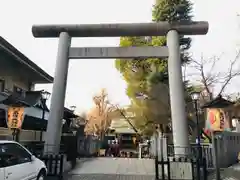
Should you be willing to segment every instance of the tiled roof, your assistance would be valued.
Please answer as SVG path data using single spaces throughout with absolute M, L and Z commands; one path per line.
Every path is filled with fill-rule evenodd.
M 41 93 L 43 92 L 39 91 L 27 91 L 25 96 L 24 100 L 32 106 L 36 105 L 38 103 L 42 96 Z
M 69 109 L 64 107 L 64 117 L 67 118 L 77 118 L 78 116 L 76 114 L 75 115 L 73 111 Z
M 15 105 L 17 104 L 25 106 L 35 106 L 39 101 L 41 97 L 41 91 L 27 91 L 26 93 L 25 91 L 25 96 L 21 96 L 18 94 L 10 92 L 8 93 L 2 93 L 5 97 L 0 103 L 8 105 Z M 45 106 L 45 110 L 48 110 L 47 106 Z M 36 107 L 38 107 L 37 105 Z M 39 108 L 41 108 L 40 106 Z
M 39 104 L 38 104 L 41 99 L 42 95 L 41 94 L 42 91 L 27 91 L 25 95 L 25 97 L 17 95 L 18 94 L 13 94 L 9 93 L 9 94 L 0 92 L 0 97 L 2 93 L 4 97 L 5 96 L 1 102 L 0 100 L 0 104 L 11 105 L 18 105 L 30 107 L 32 106 L 37 108 L 42 109 L 42 106 Z M 64 108 L 64 119 L 66 119 L 77 118 L 78 116 L 71 110 L 67 108 Z M 49 112 L 49 110 L 47 106 L 45 105 L 44 109 Z
M 229 101 L 223 98 L 221 97 L 223 96 L 219 96 L 217 97 L 211 101 L 207 103 L 206 103 L 201 107 L 204 108 L 223 108 L 234 104 L 234 102 Z
M 8 105 L 12 105 L 15 104 L 13 105 L 28 106 L 32 106 L 26 102 L 24 98 L 24 97 L 19 96 L 15 94 L 9 94 L 7 97 L 0 102 L 2 104 Z

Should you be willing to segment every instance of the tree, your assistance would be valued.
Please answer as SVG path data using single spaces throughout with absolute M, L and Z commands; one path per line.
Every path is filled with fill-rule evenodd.
M 127 83 L 127 88 L 126 92 L 132 102 L 133 109 L 135 109 L 136 121 L 143 121 L 141 122 L 136 122 L 136 124 L 147 124 L 152 127 L 152 123 L 147 122 L 153 122 L 152 119 L 154 112 L 151 111 L 152 106 L 150 106 L 149 102 L 144 102 L 136 98 L 136 93 L 142 92 L 150 97 L 152 96 L 151 92 L 153 92 L 155 88 L 161 86 L 160 83 L 168 86 L 168 81 L 167 60 L 165 59 L 152 58 L 146 59 L 139 58 L 130 60 L 122 59 L 117 59 L 115 63 L 117 68 L 120 72 Z M 192 17 L 190 14 L 192 9 L 192 5 L 189 0 L 156 0 L 156 3 L 153 8 L 153 22 L 164 21 L 174 22 L 185 21 L 190 21 Z M 166 36 L 161 37 L 122 37 L 120 40 L 120 46 L 126 47 L 129 46 L 166 46 Z M 181 36 L 180 38 L 181 52 L 181 59 L 182 63 L 186 63 L 190 60 L 189 55 L 186 51 L 190 48 L 191 40 L 192 39 Z M 154 106 L 158 105 L 159 108 L 163 106 L 159 101 L 164 95 L 165 91 L 164 91 L 158 93 L 158 99 L 157 103 L 155 102 Z M 159 119 L 155 114 L 155 119 Z
M 239 50 L 233 60 L 230 60 L 229 63 L 227 71 L 220 71 L 218 70 L 216 65 L 220 62 L 221 58 L 222 57 L 214 56 L 211 58 L 204 58 L 202 55 L 199 61 L 193 60 L 191 65 L 196 71 L 197 69 L 197 73 L 190 75 L 194 75 L 197 76 L 197 82 L 203 87 L 202 90 L 202 94 L 201 92 L 202 99 L 206 99 L 206 101 L 211 100 L 214 98 L 214 93 L 216 97 L 223 94 L 225 90 L 232 80 L 240 75 L 240 69 L 237 64 L 239 61 L 240 54 L 240 50 Z M 219 87 L 219 91 L 217 92 L 213 92 L 213 89 L 217 86 Z M 207 99 L 205 98 L 208 97 Z
M 108 100 L 108 95 L 106 89 L 102 89 L 99 94 L 98 94 L 93 97 L 94 107 L 88 112 L 87 117 L 88 123 L 86 124 L 85 131 L 88 134 L 94 134 L 100 137 L 101 138 L 103 138 L 108 129 L 111 124 L 112 116 L 111 118 L 111 113 L 114 109 L 112 105 L 111 106 Z

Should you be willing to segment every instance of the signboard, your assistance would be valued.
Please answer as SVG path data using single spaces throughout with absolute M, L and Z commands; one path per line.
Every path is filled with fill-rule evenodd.
M 19 129 L 21 128 L 24 117 L 24 107 L 9 107 L 8 110 L 8 117 L 7 122 L 8 128 L 13 129 Z
M 208 135 L 211 131 L 228 131 L 230 130 L 229 121 L 230 119 L 229 114 L 225 109 L 221 108 L 208 108 L 207 111 L 207 116 L 205 126 L 205 131 Z
M 109 58 L 113 59 L 118 58 L 166 58 L 168 57 L 168 48 L 163 46 L 164 47 L 152 47 L 148 46 L 150 47 L 94 47 L 78 48 L 74 47 L 70 48 L 69 54 L 69 58 L 72 59 L 104 59 Z

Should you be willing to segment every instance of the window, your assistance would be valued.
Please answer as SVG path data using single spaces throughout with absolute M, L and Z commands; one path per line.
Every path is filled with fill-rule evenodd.
M 1 79 L 0 80 L 0 92 L 3 92 L 5 88 L 5 81 Z
M 3 164 L 1 166 L 5 166 L 3 167 L 9 166 L 13 166 L 19 164 L 26 163 L 31 161 L 31 154 L 30 154 L 23 148 L 17 144 L 13 143 L 7 143 L 5 144 L 0 144 L 0 164 Z

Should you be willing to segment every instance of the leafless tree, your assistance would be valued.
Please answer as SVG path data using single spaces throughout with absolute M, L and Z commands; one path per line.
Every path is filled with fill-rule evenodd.
M 211 58 L 204 58 L 202 55 L 199 61 L 193 60 L 192 59 L 192 64 L 191 64 L 194 69 L 197 70 L 196 74 L 190 74 L 199 76 L 199 81 L 201 85 L 206 92 L 211 101 L 213 98 L 213 92 L 212 87 L 213 89 L 216 85 L 220 85 L 220 89 L 218 93 L 215 93 L 217 96 L 222 94 L 231 81 L 235 78 L 240 75 L 240 67 L 236 69 L 240 54 L 240 50 L 239 50 L 236 55 L 234 59 L 229 61 L 231 63 L 229 63 L 227 71 L 216 71 L 216 67 L 217 63 L 219 63 L 221 59 L 221 57 L 215 56 Z M 226 63 L 228 62 L 227 60 Z

